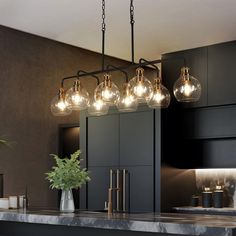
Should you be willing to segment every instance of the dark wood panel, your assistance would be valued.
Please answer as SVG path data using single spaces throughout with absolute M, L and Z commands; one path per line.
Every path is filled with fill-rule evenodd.
M 185 111 L 182 116 L 182 130 L 185 138 L 213 138 L 232 137 L 236 137 L 236 105 L 231 105 L 233 106 L 212 107 L 202 109 L 192 110 Z
M 113 167 L 91 167 L 88 169 L 90 173 L 91 180 L 88 184 L 88 209 L 91 210 L 103 210 L 105 205 L 104 205 L 106 200 L 108 203 L 108 193 L 109 183 L 110 169 L 117 169 L 117 165 Z
M 110 115 L 99 117 L 88 117 L 88 145 L 88 166 L 115 166 L 119 164 L 119 116 L 116 114 Z
M 236 41 L 231 42 L 210 46 L 208 48 L 208 105 L 220 105 L 236 103 L 236 95 L 235 91 L 236 83 L 235 77 L 236 59 Z
M 154 184 L 153 166 L 133 166 L 135 167 L 127 166 L 122 166 L 122 170 L 123 168 L 128 170 L 130 175 L 130 211 L 133 212 L 150 212 L 154 211 L 154 188 L 153 184 Z
M 154 118 L 153 109 L 148 111 L 123 114 L 120 114 L 120 165 L 152 165 L 154 156 L 153 150 L 154 142 Z

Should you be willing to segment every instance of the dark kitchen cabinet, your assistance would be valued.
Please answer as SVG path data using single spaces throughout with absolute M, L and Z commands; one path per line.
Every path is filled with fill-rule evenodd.
M 120 165 L 125 165 L 123 166 L 130 165 L 132 166 L 137 165 L 152 165 L 153 163 L 154 132 L 153 110 L 148 111 L 123 114 L 120 114 Z
M 133 212 L 150 212 L 154 211 L 154 189 L 153 166 L 125 166 L 121 168 L 127 169 L 130 174 L 130 206 L 130 211 Z
M 100 210 L 104 208 L 104 202 L 107 201 L 109 182 L 109 169 L 128 169 L 130 178 L 129 179 L 130 195 L 130 210 L 133 212 L 152 212 L 160 208 L 153 209 L 160 204 L 155 202 L 155 196 L 159 194 L 157 186 L 159 179 L 158 175 L 159 171 L 155 171 L 154 166 L 160 167 L 160 137 L 156 130 L 160 131 L 160 112 L 150 109 L 145 106 L 140 106 L 137 112 L 127 113 L 118 113 L 115 109 L 111 109 L 108 115 L 99 117 L 88 116 L 85 112 L 81 114 L 81 150 L 86 161 L 88 170 L 90 171 L 91 180 L 88 184 L 87 188 L 86 205 L 89 210 Z
M 169 86 L 173 86 L 174 75 L 182 62 L 180 58 L 185 58 L 187 66 L 190 67 L 191 74 L 200 80 L 202 87 L 202 93 L 201 100 L 197 103 L 184 104 L 172 102 L 171 107 L 166 111 L 162 112 L 162 120 L 161 124 L 162 132 L 162 161 L 179 168 L 236 168 L 236 160 L 234 156 L 234 146 L 236 138 L 236 127 L 235 123 L 236 115 L 236 94 L 235 92 L 236 82 L 234 78 L 234 73 L 236 65 L 235 57 L 236 53 L 236 41 L 234 41 L 200 48 L 187 50 L 163 55 L 164 60 L 162 69 L 164 82 Z M 173 147 L 170 150 L 169 146 Z
M 218 105 L 235 104 L 236 102 L 235 88 L 236 86 L 235 74 L 236 62 L 236 41 L 226 43 L 214 45 L 208 47 L 208 106 L 214 105 Z
M 94 166 L 117 166 L 119 163 L 119 116 L 114 114 L 100 117 L 88 117 L 87 126 L 88 131 L 87 134 L 87 140 L 88 150 L 87 148 L 88 165 L 89 167 Z
M 115 169 L 118 167 L 102 167 L 98 166 L 100 167 L 90 167 L 89 169 L 91 180 L 88 184 L 88 200 L 87 204 L 88 206 L 88 210 L 103 210 L 105 205 L 105 201 L 108 201 L 108 197 L 109 179 L 109 170 L 111 169 Z

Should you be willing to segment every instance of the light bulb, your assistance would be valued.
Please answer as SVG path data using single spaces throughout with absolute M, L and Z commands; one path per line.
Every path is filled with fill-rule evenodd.
M 120 97 L 118 102 L 117 103 L 117 107 L 120 112 L 132 112 L 137 110 L 138 103 L 136 97 L 132 94 L 130 89 L 130 85 L 126 83 L 124 86 L 123 94 Z
M 143 82 L 138 82 L 136 86 L 134 88 L 134 92 L 137 96 L 138 97 L 142 97 L 145 93 L 147 89 L 144 85 Z
M 66 101 L 68 102 L 69 106 L 72 110 L 83 110 L 87 108 L 89 104 L 89 95 L 87 91 L 82 87 L 81 82 L 77 79 L 74 83 L 73 87 L 68 90 L 66 94 Z
M 170 94 L 167 88 L 163 85 L 162 86 L 161 80 L 160 78 L 156 78 L 155 80 L 154 78 L 154 86 L 152 95 L 151 99 L 147 101 L 149 107 L 152 108 L 166 108 L 169 106 L 171 97 L 170 98 Z
M 182 87 L 181 85 L 181 93 L 182 93 L 187 97 L 191 96 L 191 95 L 195 88 L 194 85 L 189 84 L 189 82 L 187 79 Z
M 118 100 L 120 96 L 120 93 L 118 88 L 111 80 L 111 75 L 106 74 L 105 73 L 103 82 L 99 84 L 95 90 L 95 97 L 99 97 L 100 98 L 109 105 L 114 105 Z
M 58 116 L 63 116 L 68 115 L 72 112 L 71 108 L 70 108 L 68 103 L 65 99 L 64 89 L 62 87 L 59 91 L 59 94 L 52 99 L 51 104 L 51 111 L 53 115 Z
M 137 68 L 136 71 L 136 76 L 130 80 L 129 85 L 130 83 L 130 88 L 131 92 L 137 99 L 139 103 L 142 103 L 147 101 L 145 100 L 149 100 L 152 94 L 153 89 L 152 86 L 151 82 L 145 77 L 144 76 L 144 69 L 142 68 Z
M 96 97 L 95 95 L 95 99 L 92 100 L 88 108 L 88 113 L 91 115 L 97 116 L 106 115 L 108 112 L 109 108 L 108 104 L 104 102 L 101 98 L 102 97 Z
M 173 90 L 174 90 L 174 94 L 178 102 L 195 102 L 199 100 L 201 95 L 201 85 L 197 79 L 192 76 L 189 75 L 189 70 L 187 67 L 183 67 L 181 70 L 181 74 L 178 80 L 175 82 Z

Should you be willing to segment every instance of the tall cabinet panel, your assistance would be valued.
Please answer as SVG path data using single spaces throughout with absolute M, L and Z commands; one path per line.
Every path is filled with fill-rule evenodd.
M 99 117 L 87 117 L 87 159 L 88 169 L 90 172 L 91 180 L 88 184 L 87 199 L 87 206 L 89 210 L 102 210 L 104 207 L 104 202 L 107 201 L 108 192 L 109 184 L 109 170 L 118 168 L 119 162 L 119 117 L 116 113 L 115 115 L 110 115 Z
M 138 112 L 126 114 L 120 114 L 120 165 L 129 171 L 130 175 L 130 208 L 131 212 L 149 212 L 153 211 L 154 206 L 153 202 L 154 196 L 153 166 L 154 154 L 154 110 L 149 110 L 147 111 Z
M 127 113 L 119 113 L 112 109 L 108 115 L 99 117 L 93 117 L 82 114 L 83 119 L 82 124 L 86 126 L 82 128 L 81 147 L 85 151 L 88 170 L 90 171 L 91 180 L 87 186 L 87 208 L 90 210 L 102 210 L 104 207 L 104 202 L 107 201 L 109 182 L 109 169 L 127 169 L 130 176 L 126 178 L 129 189 L 129 204 L 131 212 L 150 212 L 160 209 L 155 207 L 155 205 L 160 205 L 155 203 L 155 196 L 157 196 L 157 189 L 155 184 L 158 185 L 159 177 L 155 174 L 160 172 L 154 168 L 159 165 L 160 159 L 160 141 L 159 132 L 156 131 L 156 127 L 159 127 L 160 113 L 145 106 L 141 106 L 137 112 Z M 155 123 L 158 119 L 158 124 Z M 159 161 L 155 161 L 157 158 Z
M 116 113 L 115 115 L 110 115 L 98 117 L 88 117 L 88 124 L 87 143 L 88 149 L 87 153 L 88 159 L 88 167 L 95 166 L 117 166 L 119 163 L 119 117 Z
M 120 116 L 120 164 L 124 166 L 131 165 L 131 166 L 142 165 L 153 165 L 153 148 L 154 144 L 153 141 L 154 131 L 153 114 L 153 110 L 149 110 L 151 111 L 135 112 L 136 113 L 122 114 Z
M 232 42 L 226 43 L 210 46 L 208 48 L 208 95 L 209 105 L 216 105 L 235 104 L 236 102 L 235 90 L 236 84 L 235 76 L 236 60 L 235 61 L 236 55 L 236 41 Z

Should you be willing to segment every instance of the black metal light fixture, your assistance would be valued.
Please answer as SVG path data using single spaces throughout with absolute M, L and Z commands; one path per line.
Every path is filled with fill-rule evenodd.
M 54 115 L 68 115 L 74 110 L 81 110 L 88 109 L 89 114 L 98 116 L 107 114 L 110 106 L 116 106 L 120 112 L 131 112 L 136 110 L 138 106 L 138 103 L 147 103 L 150 108 L 166 108 L 169 106 L 171 97 L 169 91 L 163 84 L 159 74 L 159 70 L 156 64 L 161 63 L 161 59 L 150 61 L 140 58 L 138 65 L 134 61 L 134 9 L 133 0 L 130 0 L 130 14 L 131 36 L 131 64 L 123 67 L 117 67 L 109 64 L 105 69 L 105 33 L 106 29 L 105 16 L 105 0 L 102 0 L 102 66 L 101 70 L 90 72 L 79 70 L 77 75 L 67 77 L 62 79 L 58 96 L 54 97 L 51 103 L 51 110 Z M 185 67 L 181 69 L 181 75 L 174 85 L 174 94 L 178 102 L 194 102 L 200 100 L 201 90 L 201 85 L 197 79 L 189 75 L 189 70 Z M 91 100 L 89 95 L 85 88 L 80 81 L 80 77 L 91 76 L 97 80 L 97 86 L 94 91 L 94 94 Z M 115 71 L 119 71 L 125 74 L 125 82 L 121 93 L 116 85 L 112 80 L 111 73 Z M 157 76 L 154 80 L 154 85 L 144 76 L 144 66 L 152 66 L 157 72 Z M 66 92 L 64 90 L 64 81 L 74 79 L 75 79 L 73 87 Z M 125 70 L 131 68 L 136 68 L 136 76 L 129 80 Z M 100 83 L 97 74 L 104 74 L 104 80 Z

